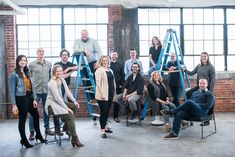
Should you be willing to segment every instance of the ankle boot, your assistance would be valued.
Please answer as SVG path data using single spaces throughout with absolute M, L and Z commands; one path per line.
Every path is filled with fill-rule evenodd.
M 34 146 L 30 144 L 27 139 L 23 139 L 25 140 L 21 139 L 20 142 L 22 146 L 22 149 L 24 145 L 26 148 L 32 148 Z
M 71 143 L 74 148 L 76 144 L 77 147 L 83 147 L 84 146 L 79 140 L 77 136 L 72 136 Z
M 43 138 L 41 134 L 42 133 L 37 133 L 35 137 L 37 143 L 37 139 L 38 140 L 42 143 L 46 143 L 48 141 L 44 139 Z

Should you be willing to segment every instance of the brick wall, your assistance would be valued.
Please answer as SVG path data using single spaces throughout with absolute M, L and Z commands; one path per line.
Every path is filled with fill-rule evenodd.
M 216 100 L 216 105 L 215 110 L 218 112 L 235 112 L 235 81 L 234 77 L 228 76 L 230 77 L 226 77 L 217 79 L 216 84 L 215 90 Z M 8 68 L 7 70 L 8 76 L 11 74 L 14 68 L 15 62 L 15 33 L 14 16 L 2 16 L 1 14 L 0 18 L 0 22 L 1 22 L 5 23 L 6 29 L 6 40 L 7 38 L 6 44 L 7 58 Z M 114 6 L 110 6 L 108 10 L 109 14 L 108 35 L 108 44 L 109 50 L 111 50 L 115 48 L 114 42 L 113 31 L 113 23 L 117 21 L 121 21 L 122 20 L 122 16 L 123 8 L 121 5 L 112 5 Z M 85 101 L 84 92 L 80 89 L 78 93 L 78 98 L 81 102 L 80 103 L 80 109 L 77 115 L 78 116 L 88 116 L 89 114 L 87 106 L 87 104 Z M 11 106 L 8 107 L 9 111 L 9 117 L 11 118 L 13 117 L 11 111 Z M 195 84 L 195 80 L 191 77 L 191 85 Z M 72 83 L 71 88 L 72 92 L 74 88 L 73 84 Z M 40 107 L 40 113 L 42 116 L 42 110 Z M 73 77 L 73 82 L 75 82 Z M 2 10 L 1 6 L 0 10 Z M 7 9 L 9 8 L 5 8 L 3 9 Z

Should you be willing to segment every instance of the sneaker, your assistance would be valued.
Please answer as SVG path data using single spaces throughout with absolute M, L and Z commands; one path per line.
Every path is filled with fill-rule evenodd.
M 29 136 L 29 140 L 32 141 L 34 140 L 34 131 L 31 131 Z
M 108 133 L 112 133 L 114 132 L 110 129 L 106 129 L 105 132 Z
M 202 126 L 206 126 L 210 125 L 210 121 L 206 121 L 204 122 L 203 122 L 199 125 Z
M 168 110 L 161 110 L 161 114 L 167 116 L 173 117 L 173 115 L 174 115 L 172 111 Z
M 171 133 L 163 138 L 166 140 L 169 139 L 178 139 L 178 135 L 174 134 L 175 133 Z
M 150 124 L 152 125 L 159 126 L 164 125 L 164 122 L 160 120 L 160 116 L 155 116 L 155 120 L 151 121 Z
M 45 130 L 45 134 L 50 135 L 55 135 L 55 133 L 48 128 Z
M 107 135 L 104 133 L 102 133 L 101 136 L 103 138 L 107 138 Z
M 90 101 L 91 104 L 96 104 L 97 102 L 97 100 L 95 99 L 93 99 L 91 100 Z

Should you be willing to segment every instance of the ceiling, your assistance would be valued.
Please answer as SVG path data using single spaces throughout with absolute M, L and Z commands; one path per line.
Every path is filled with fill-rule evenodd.
M 92 5 L 105 6 L 115 4 L 120 4 L 127 8 L 142 7 L 199 7 L 220 6 L 235 6 L 235 0 L 10 0 L 17 5 Z

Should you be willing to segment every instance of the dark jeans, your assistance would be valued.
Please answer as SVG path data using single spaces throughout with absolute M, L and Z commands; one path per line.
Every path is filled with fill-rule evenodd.
M 199 86 L 198 85 L 192 88 L 186 92 L 187 99 L 190 99 L 193 93 L 199 89 Z
M 118 117 L 119 111 L 119 104 L 117 102 L 113 102 L 113 117 L 116 118 Z M 122 88 L 118 87 L 120 86 L 120 84 L 116 84 L 116 93 L 117 95 L 121 93 L 122 93 Z
M 179 106 L 180 104 L 179 100 L 182 95 L 182 90 L 183 92 L 182 86 L 170 86 L 171 93 L 173 98 L 173 104 L 176 104 L 174 105 Z
M 98 61 L 96 61 L 89 63 L 89 65 L 90 69 L 93 74 L 94 81 L 95 83 L 95 73 L 96 69 L 94 69 L 94 64 Z M 82 70 L 82 72 L 85 77 L 85 78 L 89 78 L 88 72 L 86 68 L 84 67 Z M 94 99 L 95 97 L 94 93 L 89 93 L 90 99 Z M 86 86 L 91 86 L 91 81 L 89 80 L 84 81 L 86 82 Z M 93 89 L 91 88 L 89 89 L 87 90 L 89 90 Z M 83 66 L 85 66 L 84 64 Z
M 26 96 L 16 96 L 16 104 L 18 108 L 19 112 L 19 122 L 18 127 L 20 135 L 22 140 L 27 140 L 25 132 L 25 124 L 27 116 L 28 111 L 32 117 L 33 121 L 32 122 L 36 132 L 36 134 L 40 136 L 41 135 L 40 131 L 39 122 L 39 116 L 37 108 L 34 108 L 33 105 L 32 93 L 30 92 L 26 92 Z
M 47 93 L 42 93 L 44 94 L 36 94 L 37 96 L 37 100 L 36 100 L 39 105 L 40 99 L 42 100 L 43 110 L 43 114 L 44 128 L 47 129 L 49 128 L 49 117 L 46 113 L 45 110 L 45 106 L 47 95 Z M 29 118 L 29 127 L 30 131 L 34 131 L 35 129 L 33 123 L 33 118 L 31 115 Z
M 97 100 L 97 101 L 99 105 L 100 111 L 100 123 L 101 129 L 105 129 L 105 128 L 107 121 L 109 113 L 112 103 L 112 99 L 107 101 L 103 101 Z
M 184 104 L 179 106 L 173 111 L 174 113 L 174 118 L 172 131 L 177 135 L 178 135 L 180 129 L 181 121 L 184 119 L 188 119 L 190 117 L 199 117 L 206 116 L 207 114 L 205 110 L 198 105 L 198 104 L 191 100 L 186 100 Z

